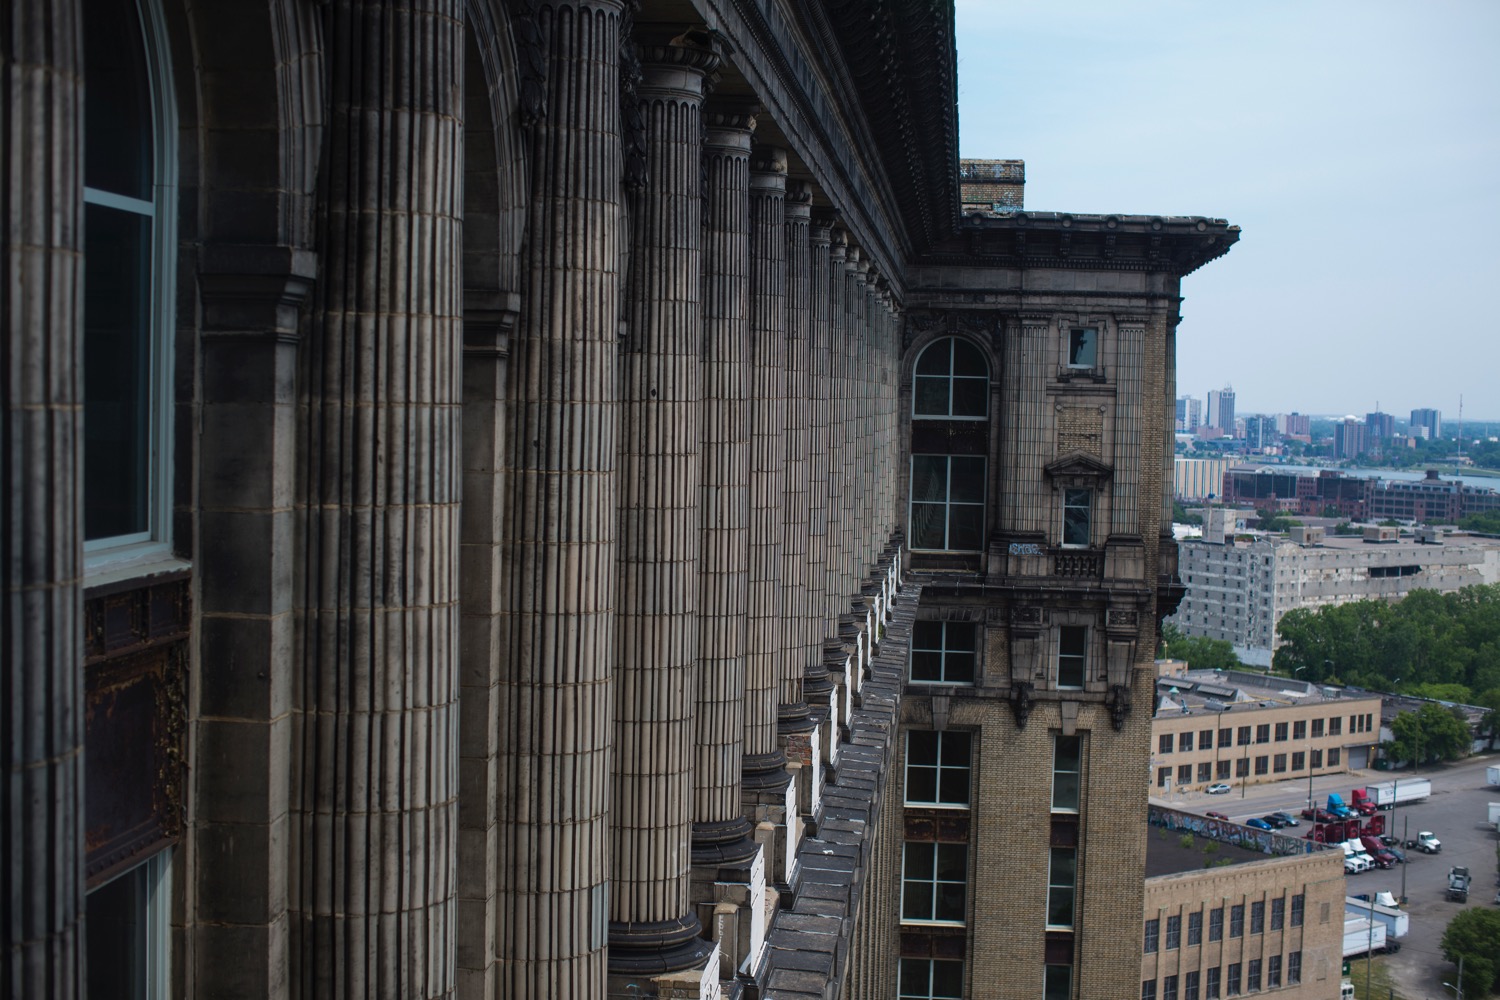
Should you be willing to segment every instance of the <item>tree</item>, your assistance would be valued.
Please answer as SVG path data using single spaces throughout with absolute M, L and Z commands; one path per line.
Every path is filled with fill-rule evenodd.
M 1174 500 L 1172 518 L 1173 522 L 1186 525 L 1202 525 L 1202 517 L 1188 512 L 1184 506 L 1178 501 Z
M 1471 738 L 1468 726 L 1460 710 L 1446 708 L 1434 703 L 1426 703 L 1417 712 L 1400 712 L 1391 724 L 1393 738 L 1384 745 L 1385 752 L 1393 758 L 1418 764 L 1441 760 L 1452 761 L 1466 756 L 1471 745 Z
M 1479 736 L 1489 739 L 1489 749 L 1494 750 L 1497 742 L 1500 738 L 1500 688 L 1493 688 L 1484 692 L 1475 699 L 1475 704 L 1482 706 L 1488 710 L 1480 722 Z
M 1238 668 L 1243 665 L 1234 652 L 1232 642 L 1185 635 L 1173 625 L 1163 625 L 1161 653 L 1162 658 L 1185 660 L 1191 669 L 1229 670 Z
M 1500 953 L 1500 911 L 1477 908 L 1463 909 L 1449 921 L 1441 942 L 1444 957 L 1457 964 L 1462 956 L 1464 968 L 1463 979 L 1466 997 L 1482 996 L 1500 988 L 1500 966 L 1496 960 Z

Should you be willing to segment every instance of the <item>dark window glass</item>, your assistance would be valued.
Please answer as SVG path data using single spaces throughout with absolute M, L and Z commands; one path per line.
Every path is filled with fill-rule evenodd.
M 1060 811 L 1076 811 L 1079 807 L 1079 796 L 1081 765 L 1081 736 L 1054 736 L 1054 755 L 1052 809 Z
M 1235 938 L 1242 937 L 1244 933 L 1244 928 L 1245 908 L 1244 904 L 1236 904 L 1231 906 L 1230 915 L 1230 937 Z
M 1268 957 L 1266 964 L 1266 988 L 1273 989 L 1281 987 L 1281 968 L 1282 960 L 1280 955 Z
M 974 551 L 982 548 L 984 501 L 984 458 L 971 456 L 912 455 L 910 528 L 912 549 Z
M 1232 762 L 1229 760 L 1221 760 L 1216 762 L 1216 780 L 1223 781 L 1228 780 L 1231 775 L 1231 766 Z
M 1266 775 L 1269 771 L 1269 758 L 1266 756 L 1258 756 L 1255 760 L 1255 774 L 1260 775 Z
M 1249 776 L 1249 763 L 1248 759 L 1242 758 L 1235 762 L 1235 766 L 1236 776 L 1242 778 Z
M 1070 331 L 1067 367 L 1090 369 L 1096 367 L 1098 348 L 1098 330 L 1094 328 L 1075 328 Z
M 1155 979 L 1142 981 L 1141 1000 L 1156 1000 L 1157 993 L 1156 990 L 1157 984 Z
M 1270 925 L 1272 930 L 1279 930 L 1283 928 L 1285 920 L 1286 899 L 1283 897 L 1271 900 L 1271 912 Z
M 1188 937 L 1187 942 L 1189 946 L 1201 944 L 1202 940 L 1203 920 L 1203 914 L 1201 910 L 1188 914 Z
M 962 844 L 937 844 L 925 842 L 906 842 L 904 850 L 902 919 L 910 921 L 936 921 L 962 923 L 965 919 L 967 847 Z
M 1305 720 L 1298 720 L 1293 723 L 1293 739 L 1300 740 L 1306 738 L 1307 724 Z
M 1199 987 L 1200 973 L 1196 970 L 1185 973 L 1183 983 L 1183 996 L 1182 1000 L 1200 1000 L 1199 993 Z
M 1246 977 L 1246 990 L 1249 992 L 1255 992 L 1261 989 L 1261 966 L 1262 964 L 1260 959 L 1252 959 L 1247 962 Z
M 87 895 L 87 958 L 88 998 L 145 998 L 148 984 L 147 951 L 147 908 L 150 886 L 148 864 L 142 864 Z
M 1273 769 L 1274 773 L 1284 773 L 1287 769 L 1287 755 L 1283 753 L 1279 754 L 1275 754 L 1273 760 Z
M 1249 745 L 1251 742 L 1251 726 L 1241 726 L 1238 730 L 1238 745 Z
M 1074 922 L 1076 866 L 1076 848 L 1052 848 L 1050 860 L 1047 924 L 1051 927 L 1072 927 Z
M 1171 774 L 1171 767 L 1158 767 L 1157 776 L 1157 783 L 1158 787 L 1166 787 Z
M 1301 981 L 1301 962 L 1302 958 L 1301 951 L 1295 951 L 1289 953 L 1287 957 L 1287 985 L 1298 985 Z
M 976 627 L 972 623 L 923 620 L 914 623 L 910 651 L 910 677 L 913 682 L 927 683 L 973 684 L 975 675 L 976 659 Z
M 1183 764 L 1178 767 L 1177 781 L 1179 786 L 1184 786 L 1191 783 L 1192 775 L 1192 765 L 1188 764 Z
M 1091 542 L 1092 491 L 1087 489 L 1064 489 L 1064 520 L 1062 544 L 1066 546 L 1087 547 Z
M 1070 1000 L 1072 993 L 1071 987 L 1072 973 L 1072 967 L 1067 965 L 1047 965 L 1045 969 L 1044 990 L 1044 1000 Z
M 150 202 L 154 180 L 153 123 L 145 45 L 135 3 L 124 0 L 104 0 L 89 4 L 84 23 L 85 65 L 88 83 L 85 93 L 85 155 L 84 182 L 87 187 Z
M 1214 942 L 1222 940 L 1223 934 L 1224 910 L 1222 906 L 1211 909 L 1209 916 L 1209 941 Z
M 1157 952 L 1159 944 L 1159 934 L 1160 922 L 1159 918 L 1153 918 L 1145 921 L 1144 940 L 1144 952 L 1148 954 Z
M 1228 996 L 1236 996 L 1241 994 L 1241 971 L 1242 967 L 1241 963 L 1231 963 L 1227 968 L 1225 979 L 1226 979 L 1226 992 Z
M 1059 630 L 1058 687 L 1080 688 L 1084 685 L 1086 670 L 1087 648 L 1087 628 L 1082 626 L 1061 626 Z
M 1253 934 L 1259 934 L 1264 932 L 1266 906 L 1264 901 L 1256 901 L 1251 904 L 1251 921 L 1250 932 Z
M 1275 724 L 1275 740 L 1278 742 L 1286 741 L 1288 737 L 1288 724 L 1285 722 Z
M 1227 727 L 1219 730 L 1218 743 L 1219 747 L 1223 748 L 1231 746 L 1232 742 L 1232 728 Z
M 1159 738 L 1159 752 L 1165 754 L 1173 752 L 1173 740 L 1171 734 L 1162 734 Z
M 1180 947 L 1181 922 L 1180 915 L 1168 916 L 1166 923 L 1165 950 L 1173 950 Z
M 1312 720 L 1312 732 L 1311 734 L 1313 738 L 1321 738 L 1324 734 L 1324 720 L 1320 718 Z
M 956 731 L 943 732 L 912 730 L 907 735 L 906 789 L 905 795 L 907 803 L 964 806 L 969 805 L 971 733 Z
M 961 1000 L 963 983 L 963 962 L 955 961 L 901 958 L 899 970 L 898 1000 Z
M 987 365 L 983 355 L 972 343 L 956 338 L 948 338 L 934 342 L 925 349 L 917 362 L 914 379 L 914 416 L 920 418 L 983 418 L 987 412 L 989 382 Z
M 1205 983 L 1205 1000 L 1220 1000 L 1221 969 L 1217 967 L 1211 967 L 1206 970 Z
M 1184 732 L 1179 734 L 1179 750 L 1182 752 L 1191 752 L 1194 748 L 1194 734 L 1191 732 Z
M 1305 902 L 1305 895 L 1300 893 L 1292 896 L 1291 903 L 1291 926 L 1299 926 L 1303 925 Z
M 1198 765 L 1198 773 L 1197 780 L 1201 783 L 1206 783 L 1212 781 L 1212 762 L 1203 762 Z
M 1270 724 L 1261 724 L 1256 727 L 1256 743 L 1260 744 L 1270 742 Z
M 1178 1000 L 1178 976 L 1174 975 L 1162 978 L 1162 996 L 1163 1000 Z

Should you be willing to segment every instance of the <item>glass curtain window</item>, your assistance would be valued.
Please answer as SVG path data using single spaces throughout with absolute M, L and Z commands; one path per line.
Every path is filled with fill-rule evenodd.
M 1074 923 L 1076 876 L 1076 848 L 1050 848 L 1048 904 L 1047 925 L 1051 927 L 1072 927 Z
M 966 918 L 967 846 L 963 844 L 942 844 L 926 842 L 906 842 L 903 853 L 903 878 L 902 921 L 963 924 Z
M 942 732 L 913 730 L 907 732 L 907 751 L 905 785 L 905 800 L 907 804 L 967 807 L 970 801 L 970 770 L 971 736 L 965 732 Z
M 1082 626 L 1060 626 L 1059 631 L 1059 643 L 1057 667 L 1057 683 L 1060 688 L 1083 688 L 1085 679 L 1087 652 L 1087 628 Z
M 986 416 L 989 390 L 988 366 L 982 353 L 975 345 L 958 338 L 944 338 L 928 346 L 919 357 L 915 368 L 913 392 L 913 416 L 917 418 L 962 419 L 981 419 Z
M 923 620 L 913 624 L 910 655 L 910 680 L 915 683 L 973 684 L 975 678 L 977 629 L 972 623 Z
M 1088 547 L 1091 543 L 1092 490 L 1069 488 L 1064 490 L 1063 529 L 1062 545 L 1069 547 Z
M 959 1000 L 962 996 L 963 962 L 955 961 L 903 958 L 900 962 L 898 992 L 898 1000 Z
M 982 547 L 984 507 L 985 458 L 977 456 L 923 454 L 912 456 L 910 492 L 910 545 L 912 549 L 933 550 L 979 551 Z
M 1054 756 L 1052 798 L 1052 811 L 1078 812 L 1080 802 L 1081 736 L 1054 736 Z

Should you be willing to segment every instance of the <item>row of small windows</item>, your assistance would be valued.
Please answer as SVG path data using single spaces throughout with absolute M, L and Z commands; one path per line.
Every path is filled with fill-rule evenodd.
M 1299 893 L 1288 897 L 1284 896 L 1248 903 L 1249 934 L 1265 933 L 1268 913 L 1271 931 L 1281 930 L 1288 922 L 1293 927 L 1303 926 L 1305 913 L 1305 894 Z M 1183 922 L 1181 914 L 1145 920 L 1143 951 L 1150 954 L 1163 950 L 1174 950 L 1183 946 L 1182 932 Z M 1244 937 L 1246 926 L 1247 904 L 1234 904 L 1228 908 L 1228 935 L 1231 939 Z M 1223 941 L 1225 926 L 1225 906 L 1208 909 L 1208 942 Z M 1203 942 L 1204 910 L 1187 913 L 1187 947 L 1196 946 Z
M 1233 744 L 1239 746 L 1270 743 L 1275 742 L 1298 741 L 1308 738 L 1308 724 L 1304 719 L 1290 724 L 1286 722 L 1241 726 L 1236 730 L 1230 727 L 1218 728 L 1218 747 L 1226 748 Z M 1199 750 L 1213 749 L 1215 732 L 1212 728 L 1198 731 L 1186 731 L 1175 734 L 1161 734 L 1158 738 L 1158 752 L 1162 754 L 1176 752 L 1193 752 L 1196 743 Z M 1350 715 L 1349 720 L 1351 733 L 1369 732 L 1373 727 L 1373 712 L 1362 715 Z M 1342 736 L 1342 717 L 1333 717 L 1327 720 L 1326 736 Z M 1311 738 L 1323 738 L 1325 734 L 1324 719 L 1312 719 Z
M 1225 968 L 1213 967 L 1202 971 L 1194 970 L 1161 978 L 1159 994 L 1157 978 L 1142 981 L 1141 1000 L 1214 1000 L 1283 987 L 1283 956 L 1275 955 L 1263 960 L 1258 958 L 1242 963 L 1230 963 Z M 1300 950 L 1285 955 L 1285 985 L 1290 986 L 1301 984 L 1302 954 Z
M 1196 765 L 1198 783 L 1227 780 L 1232 776 L 1241 778 L 1249 776 L 1252 770 L 1257 775 L 1303 771 L 1309 758 L 1301 751 L 1290 754 L 1290 769 L 1287 754 L 1261 755 L 1253 758 L 1243 757 L 1234 760 L 1204 761 Z M 1176 780 L 1179 787 L 1194 782 L 1194 764 L 1177 765 Z M 1157 768 L 1157 787 L 1166 788 L 1172 779 L 1173 768 L 1169 765 Z M 1326 753 L 1327 767 L 1338 767 L 1341 763 L 1341 748 L 1329 748 Z M 1324 767 L 1324 750 L 1311 750 L 1310 767 L 1315 770 Z
M 978 628 L 972 623 L 935 620 L 920 620 L 914 623 L 909 655 L 909 678 L 912 683 L 970 685 L 976 682 L 978 656 L 977 644 Z M 1065 625 L 1057 628 L 1057 655 L 1055 667 L 1055 683 L 1059 689 L 1083 689 L 1088 673 L 1088 630 L 1087 626 Z

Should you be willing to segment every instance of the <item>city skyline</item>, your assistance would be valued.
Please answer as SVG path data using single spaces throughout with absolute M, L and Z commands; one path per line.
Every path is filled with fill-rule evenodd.
M 1178 340 L 1178 392 L 1204 398 L 1230 371 L 1244 411 L 1354 413 L 1435 408 L 1454 421 L 1462 394 L 1466 418 L 1500 416 L 1491 373 L 1500 369 L 1500 346 L 1477 319 L 1486 314 L 1485 290 L 1500 271 L 1500 250 L 1487 235 L 1500 221 L 1500 194 L 1492 183 L 1493 163 L 1500 159 L 1500 69 L 1488 54 L 1500 36 L 1500 5 L 1457 0 L 1418 7 L 1394 2 L 1297 4 L 1282 0 L 1249 6 L 1199 5 L 1180 0 L 1145 0 L 1127 5 L 1081 0 L 1062 6 L 1027 0 L 1001 5 L 979 0 L 957 3 L 961 155 L 1026 160 L 1026 206 L 1038 210 L 1210 215 L 1242 227 L 1244 234 L 1231 261 L 1193 276 Z M 1428 224 L 1421 235 L 1409 231 L 1417 212 Z

